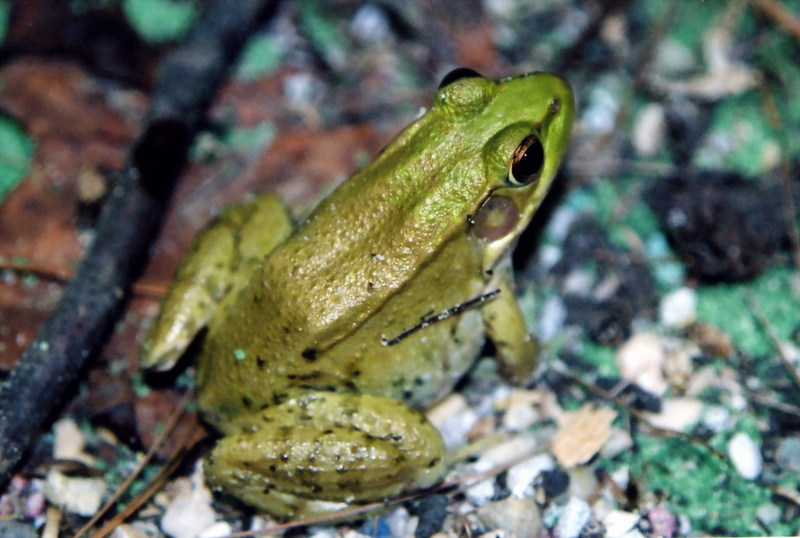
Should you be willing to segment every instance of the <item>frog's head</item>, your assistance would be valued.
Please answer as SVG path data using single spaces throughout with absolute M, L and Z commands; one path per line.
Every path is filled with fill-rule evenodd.
M 573 94 L 567 82 L 558 76 L 547 73 L 535 73 L 492 81 L 471 70 L 461 68 L 448 74 L 440 85 L 434 106 L 442 114 L 450 114 L 454 122 L 463 124 L 465 132 L 473 133 L 478 152 L 482 167 L 481 194 L 475 211 L 470 215 L 471 233 L 484 248 L 484 268 L 491 268 L 512 245 L 528 224 L 550 187 L 568 145 L 575 107 Z

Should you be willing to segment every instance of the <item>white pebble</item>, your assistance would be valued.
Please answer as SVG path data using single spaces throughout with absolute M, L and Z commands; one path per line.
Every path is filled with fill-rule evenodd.
M 641 517 L 639 514 L 617 510 L 611 510 L 603 519 L 603 523 L 605 530 L 607 536 L 622 536 L 634 529 Z
M 44 490 L 47 499 L 53 504 L 63 507 L 66 511 L 86 517 L 94 515 L 99 508 L 106 489 L 106 484 L 102 479 L 98 478 L 70 477 L 52 468 L 47 474 Z
M 659 317 L 662 324 L 670 327 L 681 328 L 685 327 L 696 320 L 697 295 L 694 289 L 687 287 L 682 287 L 662 297 L 659 307 Z
M 727 447 L 729 456 L 734 466 L 739 474 L 746 479 L 752 480 L 758 477 L 761 473 L 763 462 L 762 456 L 758 447 L 754 441 L 747 435 L 741 432 L 734 435 L 728 443 Z
M 489 480 L 484 480 L 468 488 L 465 493 L 468 500 L 474 506 L 481 506 L 487 503 L 495 494 L 494 480 L 488 479 Z
M 656 103 L 650 103 L 643 108 L 639 114 L 636 120 L 633 131 L 633 144 L 637 152 L 644 156 L 652 156 L 656 154 L 663 145 L 666 128 L 665 115 L 663 106 Z
M 591 508 L 587 502 L 576 497 L 570 497 L 561 514 L 555 530 L 555 535 L 561 538 L 576 538 L 587 523 L 591 515 Z
M 552 457 L 548 454 L 541 454 L 518 464 L 513 466 L 508 470 L 506 483 L 513 496 L 523 498 L 530 485 L 542 472 L 551 470 L 555 467 L 555 463 Z

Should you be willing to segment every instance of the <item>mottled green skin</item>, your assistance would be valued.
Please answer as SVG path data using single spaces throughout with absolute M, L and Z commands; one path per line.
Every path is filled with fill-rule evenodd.
M 210 483 L 247 503 L 280 517 L 296 517 L 328 512 L 346 503 L 381 499 L 437 482 L 444 473 L 444 449 L 438 432 L 419 412 L 446 395 L 474 360 L 487 332 L 497 346 L 501 368 L 513 382 L 526 380 L 535 368 L 536 350 L 514 298 L 507 254 L 548 190 L 568 143 L 574 107 L 572 92 L 563 80 L 551 74 L 538 73 L 496 81 L 479 78 L 459 79 L 439 91 L 431 108 L 390 143 L 373 162 L 340 186 L 312 212 L 288 238 L 277 240 L 262 262 L 240 263 L 205 255 L 188 259 L 176 280 L 176 287 L 209 267 L 244 267 L 250 280 L 232 277 L 231 292 L 223 294 L 209 323 L 198 371 L 199 403 L 206 419 L 225 435 L 210 456 L 206 470 Z M 512 157 L 523 138 L 536 133 L 545 149 L 545 165 L 537 180 L 526 186 L 509 186 L 508 175 Z M 482 305 L 420 330 L 392 346 L 382 345 L 430 314 L 441 312 L 496 288 L 500 294 Z M 245 214 L 285 214 L 277 198 L 265 194 L 224 214 L 217 225 L 234 235 Z M 470 224 L 489 197 L 504 198 L 501 210 L 494 210 L 488 223 L 503 222 L 493 231 Z M 145 363 L 167 368 L 177 354 L 172 350 L 146 354 Z M 152 336 L 146 349 L 169 349 L 160 336 Z M 185 290 L 165 303 L 184 302 L 193 294 Z M 199 318 L 193 307 L 170 318 Z M 156 326 L 173 323 L 162 316 Z M 201 278 L 194 287 L 208 287 Z

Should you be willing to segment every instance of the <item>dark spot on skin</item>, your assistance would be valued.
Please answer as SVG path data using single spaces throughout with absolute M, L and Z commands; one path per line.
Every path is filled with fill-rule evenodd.
M 254 294 L 253 299 L 253 303 L 257 305 L 258 304 L 262 301 L 262 299 L 260 295 L 256 294 Z
M 317 484 L 313 484 L 312 486 L 311 484 L 311 489 L 312 493 L 316 493 L 317 494 L 322 492 L 323 490 L 323 488 Z
M 289 374 L 285 377 L 289 380 L 294 380 L 298 377 L 297 376 L 293 374 Z
M 316 460 L 316 456 L 312 454 L 308 458 L 308 463 L 310 464 L 315 462 Z
M 391 384 L 394 388 L 398 388 L 404 385 L 405 385 L 405 378 L 401 377 L 399 377 L 392 380 Z
M 272 472 L 277 472 L 277 466 L 275 464 L 271 464 L 269 467 L 269 470 Z
M 345 466 L 339 465 L 335 469 L 338 474 L 341 474 L 347 472 L 347 468 Z
M 428 468 L 432 468 L 438 464 L 440 460 L 440 458 L 436 457 L 437 458 L 433 458 L 427 465 Z
M 314 362 L 317 358 L 317 350 L 313 348 L 306 348 L 301 354 L 303 358 L 310 362 Z
M 333 433 L 333 430 L 331 429 L 327 429 L 322 432 L 321 431 L 321 435 L 329 435 Z
M 291 331 L 289 327 L 285 326 L 283 328 L 285 334 L 289 334 Z
M 373 292 L 374 290 L 374 285 L 372 282 L 368 282 L 367 285 L 367 291 L 369 292 Z
M 241 400 L 244 407 L 249 408 L 251 408 L 253 403 L 251 399 L 249 397 L 243 396 L 242 396 Z
M 406 388 L 403 392 L 402 397 L 404 400 L 408 400 L 412 399 L 413 395 L 413 393 L 411 390 L 407 389 Z
M 266 423 L 269 423 L 274 421 L 274 419 L 270 417 L 262 415 L 261 420 Z
M 398 455 L 394 460 L 395 463 L 398 464 L 402 463 L 406 461 L 406 457 L 403 455 Z
M 279 405 L 288 397 L 288 393 L 282 393 L 274 392 L 272 397 L 273 405 Z
M 345 382 L 345 386 L 347 389 L 355 392 L 357 389 L 357 387 L 353 381 L 349 381 L 349 380 Z
M 284 453 L 284 454 L 281 455 L 280 458 L 282 462 L 288 462 L 290 458 L 289 455 Z
M 420 378 L 419 376 L 414 378 L 414 384 L 417 386 L 422 386 L 425 384 L 425 380 L 421 377 Z
M 263 488 L 262 493 L 265 494 L 265 495 L 270 493 L 275 487 L 275 486 L 271 484 L 268 484 Z
M 261 356 L 260 355 L 256 356 L 256 362 L 259 369 L 263 369 L 266 363 L 265 359 Z
M 555 115 L 560 111 L 561 105 L 560 100 L 558 99 L 553 99 L 550 104 L 549 111 L 550 115 Z
M 494 273 L 493 269 L 486 269 L 485 271 L 487 275 L 492 276 Z
M 354 377 L 358 377 L 361 375 L 361 371 L 357 369 L 356 369 L 352 371 L 351 374 Z

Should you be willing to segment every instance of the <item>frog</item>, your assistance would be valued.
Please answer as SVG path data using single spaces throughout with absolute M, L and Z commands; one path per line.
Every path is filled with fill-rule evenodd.
M 558 75 L 541 71 L 491 80 L 468 68 L 459 68 L 444 76 L 429 108 L 388 143 L 371 162 L 333 190 L 297 226 L 279 197 L 263 192 L 222 212 L 197 238 L 185 258 L 144 341 L 141 362 L 146 368 L 170 369 L 202 332 L 197 361 L 198 406 L 205 420 L 222 435 L 204 462 L 205 478 L 213 488 L 279 520 L 312 517 L 434 486 L 447 472 L 447 452 L 441 435 L 423 413 L 450 393 L 481 353 L 487 336 L 493 343 L 499 370 L 508 381 L 519 385 L 532 379 L 538 360 L 538 341 L 529 332 L 516 296 L 510 254 L 551 186 L 568 146 L 575 108 L 571 86 Z

